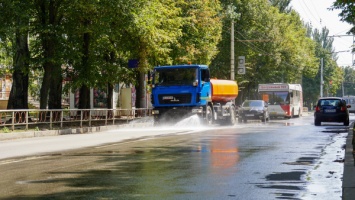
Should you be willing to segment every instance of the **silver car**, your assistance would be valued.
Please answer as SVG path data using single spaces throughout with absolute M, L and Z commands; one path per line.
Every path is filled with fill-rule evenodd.
M 251 120 L 260 120 L 263 122 L 267 121 L 269 120 L 269 116 L 268 105 L 265 101 L 261 100 L 245 100 L 241 106 L 238 110 L 238 121 L 240 122 L 244 121 L 245 122 L 250 119 Z

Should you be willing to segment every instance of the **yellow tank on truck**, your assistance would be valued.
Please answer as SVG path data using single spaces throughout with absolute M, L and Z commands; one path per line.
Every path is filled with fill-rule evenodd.
M 238 95 L 238 86 L 236 82 L 237 81 L 227 80 L 212 79 L 210 80 L 212 87 L 212 101 L 215 102 L 227 102 L 235 99 Z

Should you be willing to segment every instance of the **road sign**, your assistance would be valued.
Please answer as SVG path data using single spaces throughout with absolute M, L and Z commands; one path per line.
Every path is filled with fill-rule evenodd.
M 238 59 L 238 71 L 237 69 L 238 74 L 244 74 L 246 73 L 245 66 L 245 56 L 239 56 Z

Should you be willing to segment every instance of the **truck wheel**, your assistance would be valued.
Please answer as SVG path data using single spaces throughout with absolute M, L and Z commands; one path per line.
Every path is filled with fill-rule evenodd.
M 206 106 L 206 113 L 204 121 L 206 125 L 212 125 L 213 123 L 213 114 L 211 106 Z

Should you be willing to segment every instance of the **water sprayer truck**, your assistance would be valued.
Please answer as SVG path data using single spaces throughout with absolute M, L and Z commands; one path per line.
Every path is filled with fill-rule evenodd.
M 236 82 L 231 80 L 220 80 L 210 78 L 210 73 L 207 65 L 190 65 L 159 66 L 154 68 L 152 86 L 151 100 L 153 107 L 152 113 L 154 117 L 154 125 L 161 124 L 168 122 L 174 122 L 193 115 L 198 115 L 203 124 L 209 125 L 215 123 L 226 125 L 232 125 L 236 123 L 236 118 L 235 99 L 238 94 L 238 86 Z

